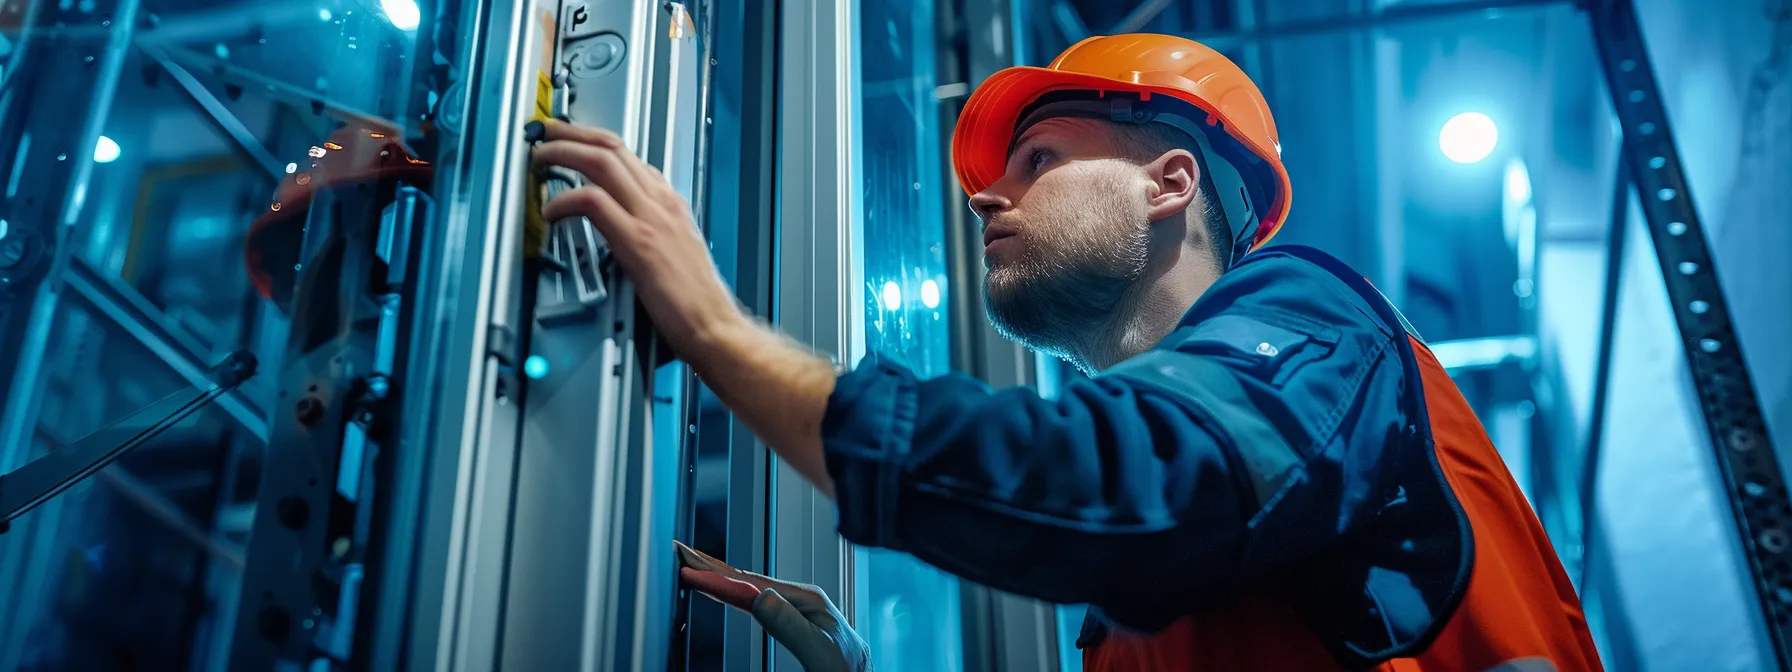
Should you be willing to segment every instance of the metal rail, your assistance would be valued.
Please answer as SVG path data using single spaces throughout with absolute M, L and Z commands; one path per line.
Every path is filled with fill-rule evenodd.
M 1792 542 L 1792 508 L 1785 482 L 1719 281 L 1701 219 L 1693 201 L 1632 1 L 1598 0 L 1587 6 L 1593 34 L 1623 137 L 1623 161 L 1636 190 L 1655 247 L 1702 412 L 1739 531 L 1774 655 L 1781 669 L 1792 669 Z

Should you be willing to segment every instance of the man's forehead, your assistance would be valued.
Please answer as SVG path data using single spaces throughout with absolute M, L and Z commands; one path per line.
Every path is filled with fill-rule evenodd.
M 1046 104 L 1032 110 L 1017 124 L 1010 145 L 1010 152 L 1014 149 L 1033 127 L 1046 120 L 1068 118 L 1106 121 L 1111 118 L 1110 104 L 1100 101 L 1060 101 Z

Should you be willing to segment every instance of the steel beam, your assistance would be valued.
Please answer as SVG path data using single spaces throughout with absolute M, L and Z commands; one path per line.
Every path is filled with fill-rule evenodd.
M 139 40 L 138 46 L 144 48 L 154 47 L 167 57 L 168 62 L 193 70 L 212 74 L 227 83 L 239 85 L 266 97 L 298 108 L 318 113 L 325 113 L 342 120 L 355 122 L 373 127 L 400 130 L 407 128 L 404 124 L 347 105 L 326 96 L 323 92 L 298 86 L 284 81 L 193 50 L 159 41 Z
M 1792 505 L 1782 471 L 1721 285 L 1699 212 L 1695 206 L 1633 2 L 1626 0 L 1597 0 L 1589 4 L 1590 24 L 1614 110 L 1622 128 L 1623 156 L 1654 245 L 1710 441 L 1723 480 L 1775 661 L 1783 669 L 1792 669 L 1792 581 Z
M 174 333 L 158 309 L 129 286 L 95 269 L 83 259 L 75 258 L 70 261 L 64 280 L 68 288 L 108 320 L 117 325 L 189 384 L 200 386 L 208 384 L 210 367 L 200 359 L 198 345 Z M 268 435 L 268 422 L 261 412 L 239 390 L 233 390 L 218 398 L 215 402 L 237 426 L 265 445 Z
M 1145 27 L 1172 4 L 1172 0 L 1145 0 L 1110 30 L 1108 34 L 1124 34 L 1137 32 Z
M 1596 536 L 1597 477 L 1603 443 L 1619 301 L 1621 294 L 1622 269 L 1629 219 L 1629 204 L 1632 183 L 1624 161 L 1621 156 L 1617 163 L 1607 255 L 1601 324 L 1586 448 L 1578 479 L 1578 502 L 1581 520 L 1581 552 L 1577 569 L 1583 592 L 1587 590 L 1587 576 Z
M 1221 51 L 1249 43 L 1388 27 L 1482 14 L 1491 18 L 1506 10 L 1537 8 L 1573 4 L 1575 0 L 1466 0 L 1439 4 L 1402 4 L 1370 12 L 1274 24 L 1241 31 L 1197 32 L 1186 37 Z
M 208 89 L 192 74 L 180 65 L 172 61 L 164 49 L 152 43 L 138 41 L 137 45 L 142 52 L 170 74 L 188 96 L 206 112 L 220 129 L 235 142 L 239 150 L 277 182 L 286 174 L 283 166 L 247 127 Z

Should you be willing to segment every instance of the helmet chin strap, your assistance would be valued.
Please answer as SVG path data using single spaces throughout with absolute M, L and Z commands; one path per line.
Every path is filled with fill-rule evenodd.
M 1193 139 L 1203 154 L 1204 164 L 1233 236 L 1233 245 L 1222 260 L 1222 269 L 1229 268 L 1240 249 L 1249 249 L 1259 222 L 1243 177 L 1232 163 L 1215 152 L 1205 131 L 1194 121 L 1173 113 L 1162 113 L 1137 104 L 1132 98 L 1116 96 L 1109 99 L 1110 121 L 1129 124 L 1162 123 L 1182 131 Z

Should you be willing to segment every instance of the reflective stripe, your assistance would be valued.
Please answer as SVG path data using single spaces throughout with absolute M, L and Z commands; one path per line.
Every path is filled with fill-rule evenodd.
M 1265 506 L 1279 493 L 1291 474 L 1303 461 L 1300 455 L 1252 402 L 1230 370 L 1194 355 L 1164 350 L 1152 350 L 1126 361 L 1112 369 L 1109 374 L 1147 383 L 1199 408 L 1216 430 L 1229 439 L 1250 477 L 1258 506 Z

